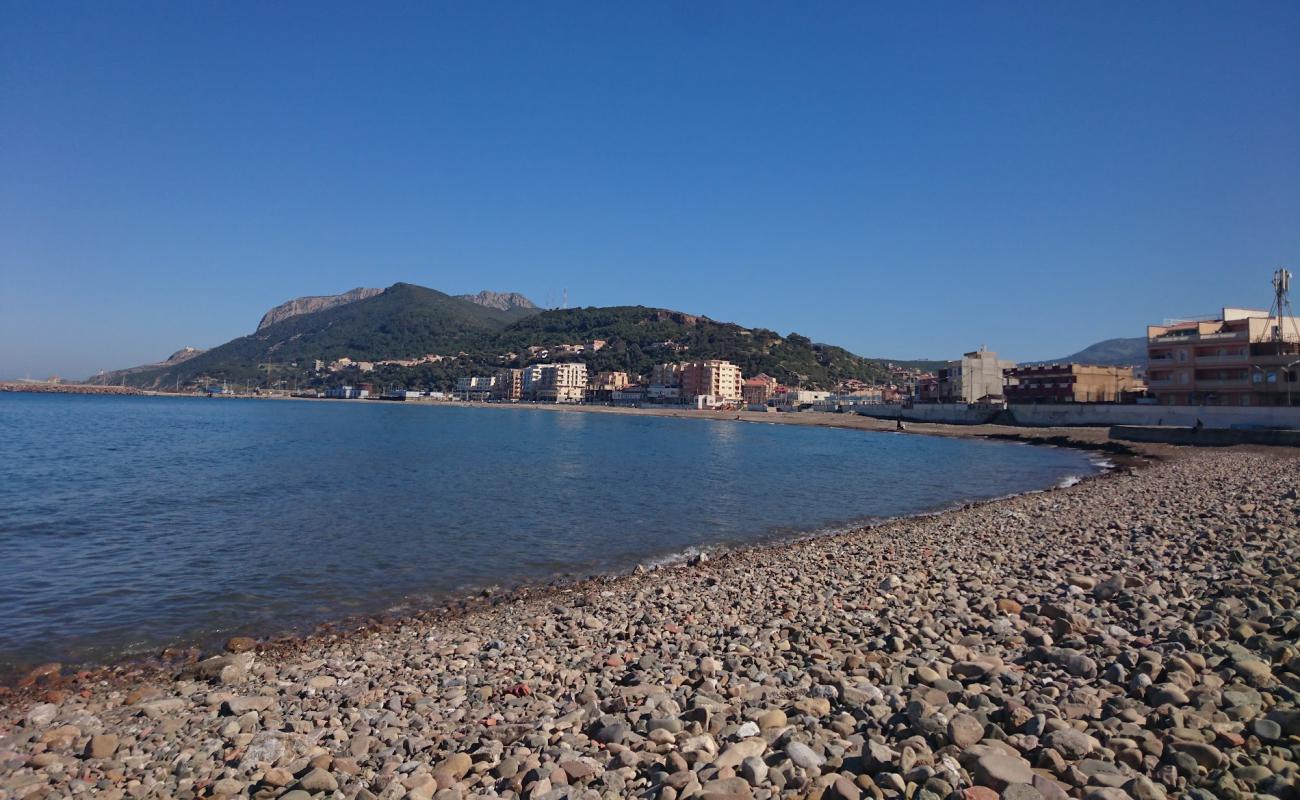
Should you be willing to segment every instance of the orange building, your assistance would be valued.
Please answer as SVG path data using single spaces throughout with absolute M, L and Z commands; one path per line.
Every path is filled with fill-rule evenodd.
M 1218 318 L 1182 321 L 1148 326 L 1148 388 L 1161 404 L 1196 405 L 1285 405 L 1290 401 L 1300 402 L 1300 319 L 1292 316 L 1276 317 L 1266 311 L 1225 307 Z
M 698 396 L 710 396 L 729 401 L 741 401 L 743 397 L 742 386 L 743 381 L 740 368 L 730 362 L 719 360 L 702 361 L 683 363 L 681 371 L 681 395 L 685 398 L 692 398 Z

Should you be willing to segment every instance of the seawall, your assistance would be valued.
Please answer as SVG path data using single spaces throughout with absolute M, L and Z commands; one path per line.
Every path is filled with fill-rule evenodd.
M 895 404 L 857 407 L 858 414 L 884 419 L 897 419 L 901 413 L 903 420 L 952 424 L 981 424 L 992 423 L 1036 427 L 1108 427 L 1118 425 L 1193 427 L 1199 420 L 1206 428 L 1229 428 L 1238 427 L 1300 429 L 1300 406 L 1292 407 L 1178 406 L 1158 405 L 1054 404 L 1011 405 L 1005 411 L 957 404 L 921 404 L 907 409 Z

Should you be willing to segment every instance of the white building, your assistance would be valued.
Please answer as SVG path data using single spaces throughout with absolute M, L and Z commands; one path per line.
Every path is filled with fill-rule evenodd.
M 545 370 L 548 365 L 542 364 L 535 364 L 522 369 L 521 398 L 534 400 L 538 398 L 538 394 L 541 387 L 542 380 Z
M 361 389 L 348 385 L 330 388 L 326 392 L 326 397 L 337 399 L 364 399 L 369 397 L 369 391 L 365 389 Z

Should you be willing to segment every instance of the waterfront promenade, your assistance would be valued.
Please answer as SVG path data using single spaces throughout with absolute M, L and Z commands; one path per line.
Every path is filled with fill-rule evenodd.
M 481 602 L 464 613 L 429 614 L 283 644 L 234 643 L 234 652 L 172 672 L 125 668 L 13 694 L 0 714 L 0 791 L 7 797 L 593 797 L 1081 797 L 1106 798 L 1294 796 L 1297 778 L 1300 600 L 1300 464 L 1292 452 L 1193 451 L 1075 485 L 803 542 L 739 551 L 711 560 Z

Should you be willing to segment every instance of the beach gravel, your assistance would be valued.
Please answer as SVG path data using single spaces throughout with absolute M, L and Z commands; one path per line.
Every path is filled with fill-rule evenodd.
M 740 551 L 532 594 L 455 616 L 401 620 L 351 633 L 315 636 L 292 646 L 232 639 L 229 650 L 176 673 L 32 689 L 11 695 L 0 709 L 0 798 L 374 798 L 422 800 L 608 798 L 778 798 L 953 800 L 1300 798 L 1300 462 L 1289 456 L 1226 449 L 1196 452 L 1074 485 L 796 543 Z

